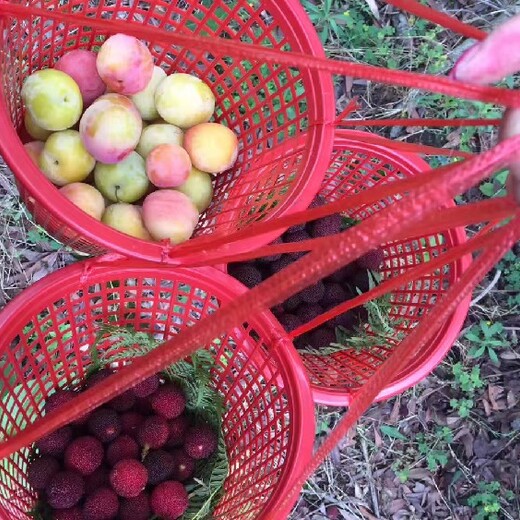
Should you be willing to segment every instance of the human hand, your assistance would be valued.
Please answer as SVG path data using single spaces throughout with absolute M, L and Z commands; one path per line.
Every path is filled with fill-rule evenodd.
M 451 73 L 453 79 L 475 84 L 483 85 L 495 83 L 507 76 L 520 71 L 520 41 L 520 15 L 516 15 L 490 33 L 486 39 L 476 44 L 463 54 L 454 67 Z M 520 134 L 520 109 L 507 109 L 504 114 L 503 121 L 499 133 L 499 141 Z M 520 154 L 508 164 L 510 172 L 507 188 L 513 195 L 520 204 Z

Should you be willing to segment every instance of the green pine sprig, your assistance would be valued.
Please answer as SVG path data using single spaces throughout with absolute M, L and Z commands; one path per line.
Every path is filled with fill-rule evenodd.
M 392 307 L 391 295 L 388 293 L 363 304 L 368 314 L 367 321 L 368 327 L 365 325 L 356 325 L 353 330 L 348 330 L 340 326 L 336 327 L 336 343 L 331 343 L 329 347 L 322 347 L 318 349 L 308 346 L 299 351 L 305 354 L 309 354 L 321 356 L 327 356 L 352 350 L 357 352 L 386 344 L 389 340 L 396 341 L 400 341 L 403 337 L 403 333 L 396 330 L 396 326 L 403 321 L 394 319 L 390 315 L 390 311 Z M 380 284 L 380 279 L 378 274 L 368 270 L 370 290 Z M 357 288 L 358 294 L 363 293 Z

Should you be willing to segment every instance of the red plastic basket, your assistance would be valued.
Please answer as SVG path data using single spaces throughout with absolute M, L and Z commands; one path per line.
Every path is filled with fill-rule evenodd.
M 243 286 L 224 273 L 213 268 L 188 269 L 154 266 L 139 260 L 111 260 L 103 257 L 97 260 L 79 263 L 56 272 L 33 285 L 12 301 L 0 315 L 0 435 L 5 440 L 14 436 L 28 424 L 38 420 L 47 395 L 57 387 L 78 385 L 84 377 L 90 359 L 86 352 L 95 335 L 96 324 L 110 322 L 154 333 L 158 339 L 165 339 L 213 313 L 244 291 Z M 223 425 L 231 470 L 225 484 L 225 493 L 217 508 L 215 518 L 232 520 L 264 517 L 265 512 L 277 511 L 293 482 L 294 477 L 310 459 L 314 438 L 314 411 L 311 393 L 302 363 L 283 330 L 268 310 L 226 332 L 206 347 L 214 354 L 215 364 L 212 374 L 213 387 L 224 397 L 226 409 Z M 0 519 L 27 519 L 35 497 L 25 478 L 30 448 L 24 448 L 0 462 Z M 283 510 L 277 518 L 286 518 L 288 511 Z
M 429 165 L 417 155 L 395 151 L 384 145 L 392 143 L 383 139 L 381 145 L 370 143 L 375 135 L 358 131 L 338 130 L 336 136 L 332 156 L 320 193 L 327 201 L 332 202 L 378 185 L 420 174 L 430 169 Z M 398 341 L 356 352 L 352 350 L 327 356 L 302 354 L 302 358 L 309 375 L 315 401 L 320 403 L 339 406 L 347 405 L 356 391 L 391 354 Z M 443 269 L 421 277 L 391 293 L 392 308 L 390 312 L 396 330 L 406 336 L 419 322 L 426 313 L 471 263 L 470 255 L 447 265 Z M 387 399 L 416 384 L 430 373 L 441 361 L 458 336 L 468 311 L 470 298 L 468 297 L 439 331 L 435 338 L 417 353 L 405 371 L 397 375 L 378 396 L 378 400 Z M 418 236 L 395 242 L 388 243 L 383 246 L 385 259 L 381 272 L 383 279 L 394 277 L 465 241 L 466 237 L 463 227 L 430 235 Z M 363 220 L 401 197 L 396 195 L 367 206 L 358 207 L 347 215 L 359 220 Z
M 22 198 L 39 223 L 52 235 L 73 248 L 93 255 L 114 251 L 125 255 L 155 261 L 174 261 L 176 248 L 132 238 L 94 220 L 61 196 L 56 188 L 42 176 L 23 149 L 17 133 L 22 127 L 23 109 L 20 93 L 24 79 L 35 70 L 51 66 L 65 52 L 76 48 L 97 49 L 108 34 L 85 25 L 91 20 L 114 20 L 136 31 L 144 27 L 215 36 L 318 56 L 325 56 L 321 44 L 298 0 L 279 2 L 272 0 L 180 1 L 129 2 L 122 0 L 106 3 L 75 0 L 66 3 L 50 0 L 44 4 L 48 13 L 59 11 L 78 18 L 76 24 L 28 14 L 24 17 L 0 16 L 1 44 L 3 51 L 0 57 L 0 127 L 2 131 L 0 150 L 16 177 Z M 319 190 L 333 142 L 333 126 L 320 123 L 334 120 L 334 93 L 331 75 L 306 69 L 262 63 L 252 55 L 251 60 L 239 60 L 223 54 L 217 47 L 205 52 L 147 41 L 156 62 L 168 72 L 179 71 L 192 73 L 209 83 L 216 96 L 216 120 L 225 124 L 239 134 L 240 152 L 235 168 L 216 179 L 213 203 L 201 217 L 192 241 L 196 241 L 198 236 L 216 233 L 225 236 L 254 222 L 305 208 Z M 270 233 L 253 240 L 245 240 L 233 245 L 232 250 L 250 250 L 276 237 Z M 298 154 L 281 146 L 289 139 L 302 145 Z M 32 2 L 28 5 L 40 7 L 40 2 Z

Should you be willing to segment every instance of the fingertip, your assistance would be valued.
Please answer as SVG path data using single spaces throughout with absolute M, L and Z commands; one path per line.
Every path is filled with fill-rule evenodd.
M 454 66 L 448 75 L 449 78 L 454 80 L 471 83 L 478 83 L 478 74 L 479 70 L 478 61 L 476 57 L 481 45 L 477 42 L 464 52 L 455 63 Z

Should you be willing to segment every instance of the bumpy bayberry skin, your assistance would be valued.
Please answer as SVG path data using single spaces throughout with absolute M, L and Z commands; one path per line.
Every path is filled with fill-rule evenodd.
M 136 438 L 139 427 L 141 426 L 145 419 L 145 417 L 141 414 L 133 411 L 129 411 L 120 415 L 121 424 L 122 428 L 122 434 L 127 435 L 133 438 Z
M 45 413 L 47 414 L 74 399 L 77 394 L 70 390 L 57 390 L 56 392 L 48 397 L 46 402 L 44 408 Z
M 136 396 L 136 397 L 143 398 L 147 397 L 155 392 L 158 388 L 160 383 L 160 379 L 158 375 L 154 373 L 154 375 L 146 379 L 132 388 L 132 390 Z
M 183 391 L 177 386 L 173 384 L 165 384 L 158 389 L 150 398 L 150 400 L 153 410 L 159 415 L 167 419 L 172 419 L 181 415 L 185 408 L 186 402 L 186 398 Z
M 110 487 L 109 478 L 109 473 L 110 469 L 106 466 L 102 466 L 97 469 L 91 474 L 84 477 L 85 485 L 85 494 L 88 495 L 97 489 L 103 487 Z
M 74 507 L 81 499 L 84 493 L 84 479 L 79 473 L 71 471 L 61 471 L 54 475 L 50 480 L 45 490 L 47 501 L 50 506 L 55 509 L 68 509 Z
M 87 389 L 91 388 L 110 376 L 113 373 L 108 369 L 102 369 L 97 372 L 93 374 L 89 377 L 86 380 L 84 384 L 84 388 Z
M 106 408 L 100 408 L 91 413 L 88 423 L 89 432 L 102 442 L 107 443 L 112 441 L 119 436 L 121 429 L 121 422 L 118 415 L 114 410 Z
M 326 237 L 332 235 L 339 233 L 341 230 L 341 218 L 338 214 L 334 214 L 319 219 L 309 223 L 307 227 L 310 235 L 314 238 Z
M 48 455 L 59 458 L 64 454 L 65 450 L 73 436 L 73 431 L 71 427 L 65 426 L 43 437 L 36 441 L 35 445 L 42 455 Z
M 281 324 L 288 333 L 296 329 L 302 325 L 302 323 L 299 317 L 295 315 L 291 314 L 285 314 L 281 316 L 280 315 L 279 320 Z
M 169 479 L 173 472 L 174 468 L 174 458 L 170 453 L 164 450 L 155 450 L 149 452 L 143 461 L 144 466 L 148 469 L 148 483 L 153 486 Z
M 291 313 L 295 311 L 299 307 L 302 302 L 301 297 L 297 294 L 288 298 L 283 304 L 284 309 L 287 313 Z
M 347 311 L 331 320 L 331 324 L 335 327 L 340 326 L 348 331 L 353 330 L 356 325 L 358 325 L 358 321 L 356 315 L 353 311 Z
M 121 413 L 132 409 L 135 404 L 136 400 L 136 396 L 132 390 L 127 390 L 107 403 L 107 407 L 111 408 L 117 412 Z
M 84 520 L 112 520 L 117 518 L 119 507 L 119 499 L 116 493 L 108 487 L 102 487 L 104 488 L 99 488 L 86 497 L 83 507 Z
M 152 516 L 152 512 L 150 504 L 150 498 L 146 492 L 144 492 L 134 498 L 122 499 L 120 502 L 120 507 L 119 514 L 120 520 L 148 520 Z
M 99 440 L 92 436 L 84 436 L 75 439 L 68 446 L 66 450 L 64 459 L 66 468 L 78 472 L 84 476 L 93 473 L 96 469 L 100 467 L 104 457 L 104 450 L 103 446 Z
M 298 317 L 302 323 L 306 323 L 314 319 L 319 316 L 323 313 L 323 308 L 318 304 L 304 304 L 300 306 L 297 312 Z
M 169 429 L 168 424 L 165 418 L 157 415 L 147 417 L 137 432 L 137 440 L 140 446 L 151 449 L 158 449 L 163 447 L 168 440 L 169 434 Z
M 182 516 L 187 509 L 189 504 L 189 500 L 188 495 L 182 483 L 175 481 L 167 481 L 160 484 L 152 491 L 151 498 L 151 507 L 154 514 L 165 520 L 174 520 Z
M 342 284 L 336 283 L 325 283 L 325 293 L 324 297 L 322 301 L 329 302 L 337 304 L 345 301 L 350 297 L 350 292 L 345 289 Z
M 331 343 L 337 343 L 335 332 L 333 330 L 326 328 L 322 327 L 313 331 L 309 336 L 309 342 L 313 348 L 317 349 L 329 347 Z
M 174 449 L 171 453 L 173 460 L 173 466 L 172 479 L 182 482 L 191 478 L 194 476 L 196 465 L 196 461 L 191 457 L 182 449 Z
M 268 263 L 273 262 L 281 258 L 282 254 L 273 254 L 275 255 L 271 255 L 259 258 L 258 261 L 265 263 Z M 269 244 L 271 245 L 276 245 L 282 243 L 282 238 L 280 237 Z
M 53 520 L 85 520 L 83 514 L 82 510 L 79 506 L 75 506 L 75 507 L 67 509 L 58 510 L 54 510 L 50 513 Z
M 148 472 L 145 466 L 139 461 L 132 459 L 128 459 L 117 462 L 110 473 L 110 483 L 113 490 L 120 496 L 126 498 L 130 498 L 138 496 L 145 488 L 148 481 Z
M 325 288 L 324 283 L 320 281 L 315 284 L 304 289 L 299 293 L 298 293 L 303 302 L 311 304 L 312 303 L 319 303 L 323 298 L 325 294 Z
M 185 438 L 186 433 L 190 425 L 190 420 L 187 416 L 183 414 L 178 417 L 168 421 L 169 432 L 169 436 L 166 445 L 167 448 L 172 448 L 177 447 L 183 445 Z
M 229 274 L 238 280 L 246 286 L 246 287 L 251 288 L 259 284 L 262 280 L 262 276 L 261 272 L 254 264 L 250 263 L 245 264 L 230 264 L 228 270 Z
M 278 260 L 270 264 L 271 271 L 272 275 L 284 269 L 293 263 L 293 259 L 290 258 L 289 255 L 282 255 L 282 257 Z
M 43 456 L 33 460 L 29 465 L 27 471 L 27 479 L 30 485 L 36 490 L 43 490 L 47 485 L 53 476 L 60 471 L 60 464 L 55 458 L 48 456 Z
M 367 269 L 375 271 L 379 270 L 384 260 L 384 253 L 382 249 L 378 248 L 369 252 L 357 259 L 357 265 L 363 269 Z
M 72 390 L 68 390 L 60 389 L 53 394 L 47 398 L 44 408 L 45 413 L 47 414 L 59 408 L 74 399 L 78 394 Z M 88 419 L 88 413 L 86 415 L 72 422 L 71 424 L 77 426 L 82 425 L 86 423 Z
M 206 424 L 199 424 L 189 428 L 186 434 L 186 439 L 184 445 L 185 452 L 191 457 L 196 460 L 206 459 L 214 453 L 217 447 L 218 442 L 218 438 L 217 434 L 213 428 Z
M 348 282 L 360 269 L 355 261 L 352 263 L 347 265 L 339 269 L 324 280 L 326 282 L 341 283 L 344 287 L 347 281 Z
M 138 459 L 139 455 L 139 447 L 136 441 L 131 437 L 127 435 L 122 435 L 117 438 L 107 447 L 106 454 L 106 458 L 109 465 L 113 466 L 119 461 L 125 459 Z

